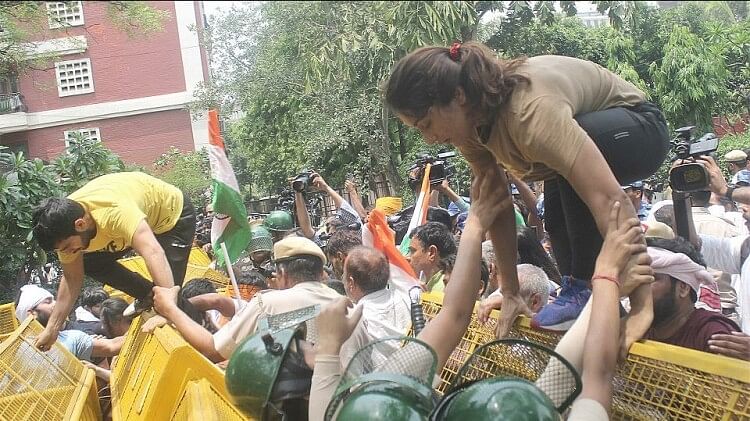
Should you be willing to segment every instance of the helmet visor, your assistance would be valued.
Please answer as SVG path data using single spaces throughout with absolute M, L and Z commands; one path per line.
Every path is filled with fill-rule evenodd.
M 523 340 L 513 339 L 504 339 L 488 343 L 478 348 L 466 362 L 458 372 L 454 386 L 448 393 L 460 388 L 465 384 L 495 377 L 514 377 L 524 379 L 533 383 L 548 396 L 559 412 L 563 412 L 575 399 L 581 392 L 582 384 L 579 374 L 570 363 L 554 351 L 541 345 Z

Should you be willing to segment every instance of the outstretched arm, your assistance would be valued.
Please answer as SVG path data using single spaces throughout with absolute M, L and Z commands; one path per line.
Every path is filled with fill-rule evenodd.
M 323 308 L 317 318 L 317 324 L 319 328 L 319 340 L 315 350 L 315 365 L 313 374 L 309 400 L 309 421 L 322 421 L 329 403 L 339 383 L 341 376 L 341 365 L 339 354 L 342 345 L 351 335 L 362 316 L 362 306 L 358 306 L 353 310 L 351 315 L 347 317 L 347 310 L 353 306 L 351 300 L 345 297 L 340 297 Z
M 646 247 L 642 244 L 643 236 L 639 221 L 635 218 L 626 220 L 623 224 L 618 224 L 619 214 L 621 210 L 620 202 L 616 202 L 610 211 L 609 226 L 602 249 L 596 263 L 595 274 L 592 280 L 592 307 L 590 320 L 585 342 L 586 351 L 583 357 L 583 390 L 580 398 L 597 400 L 606 410 L 610 407 L 612 396 L 612 379 L 616 370 L 620 333 L 619 303 L 620 291 L 620 283 L 626 281 L 619 278 L 621 273 L 632 256 L 636 254 L 645 252 Z
M 608 217 L 614 203 L 619 202 L 623 205 L 629 203 L 629 199 L 620 187 L 602 154 L 591 139 L 587 139 L 583 144 L 571 170 L 568 181 L 587 206 L 593 215 L 602 237 L 606 236 L 609 223 Z M 639 287 L 630 294 L 631 311 L 626 321 L 625 340 L 623 347 L 624 354 L 632 343 L 642 337 L 650 326 L 653 319 L 653 299 L 650 287 L 646 285 Z M 631 206 L 622 205 L 620 210 L 617 222 L 622 225 L 628 220 L 636 217 L 635 209 Z M 632 259 L 638 258 L 634 255 Z
M 156 239 L 155 235 L 144 218 L 138 225 L 132 239 L 132 248 L 141 256 L 142 256 L 151 275 L 155 285 L 167 288 L 174 286 L 174 281 L 169 262 L 163 249 Z
M 190 302 L 196 310 L 203 312 L 210 310 L 218 310 L 224 317 L 231 318 L 235 315 L 236 309 L 235 304 L 235 300 L 225 295 L 217 293 L 209 293 L 196 296 L 189 299 Z
M 703 156 L 698 159 L 708 171 L 709 175 L 709 186 L 710 190 L 721 197 L 726 197 L 729 187 L 720 169 L 713 158 L 709 156 Z M 733 201 L 745 204 L 750 204 L 750 187 L 746 186 L 742 187 L 736 187 L 732 193 L 732 199 Z
M 73 262 L 62 264 L 63 274 L 58 290 L 56 303 L 51 315 L 44 330 L 36 339 L 35 346 L 42 351 L 47 351 L 57 339 L 60 331 L 64 325 L 80 292 L 83 282 L 84 275 L 83 258 L 83 253 L 79 253 Z
M 497 174 L 495 178 L 496 183 L 488 187 L 491 191 L 495 195 L 503 202 L 496 219 L 489 226 L 489 232 L 494 248 L 500 280 L 500 286 L 503 296 L 503 302 L 496 327 L 496 337 L 501 338 L 508 334 L 517 316 L 521 314 L 532 315 L 519 293 L 519 285 L 517 271 L 517 241 L 515 215 L 507 180 L 505 172 L 493 162 L 480 166 L 471 165 L 475 175 L 486 173 L 490 171 Z
M 190 345 L 213 362 L 219 362 L 225 359 L 216 349 L 214 344 L 213 335 L 207 330 L 194 321 L 185 313 L 177 307 L 177 296 L 179 293 L 179 287 L 166 288 L 158 287 L 154 287 L 154 307 L 157 312 L 173 323 L 176 329 Z
M 337 193 L 334 189 L 330 187 L 320 174 L 315 173 L 314 178 L 312 182 L 313 186 L 318 190 L 324 192 L 330 196 L 334 203 L 336 209 L 340 208 L 344 200 L 342 196 Z
M 474 199 L 460 244 L 451 280 L 446 288 L 443 306 L 440 312 L 422 331 L 418 337 L 434 349 L 438 357 L 437 368 L 441 369 L 457 345 L 469 325 L 480 281 L 481 244 L 488 227 L 496 220 L 498 215 L 508 206 L 507 201 L 493 189 L 504 177 L 498 167 L 494 167 L 477 176 L 472 187 L 472 195 Z
M 303 193 L 295 191 L 295 207 L 297 219 L 300 226 L 302 232 L 304 236 L 310 239 L 314 238 L 315 232 L 311 223 L 309 214 L 306 206 L 305 199 Z
M 362 203 L 359 193 L 355 184 L 352 181 L 348 180 L 345 183 L 345 189 L 348 191 L 352 206 L 358 214 L 360 218 L 364 220 L 367 216 L 367 213 Z

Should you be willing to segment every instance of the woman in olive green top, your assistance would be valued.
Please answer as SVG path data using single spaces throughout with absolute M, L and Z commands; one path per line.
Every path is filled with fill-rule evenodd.
M 565 329 L 572 324 L 590 296 L 590 282 L 613 202 L 629 203 L 620 186 L 652 175 L 667 156 L 669 141 L 666 123 L 661 113 L 636 87 L 595 63 L 563 56 L 543 56 L 505 61 L 479 43 L 454 44 L 451 48 L 425 47 L 412 52 L 395 65 L 385 87 L 385 101 L 404 123 L 420 130 L 426 142 L 452 144 L 464 154 L 475 175 L 492 165 L 498 165 L 523 181 L 545 181 L 545 222 L 564 283 L 559 298 L 534 317 L 535 325 L 549 329 Z M 529 312 L 517 295 L 516 241 L 512 202 L 506 183 L 496 186 L 498 194 L 507 196 L 507 210 L 499 216 L 489 231 L 500 267 L 501 285 L 504 298 L 497 334 L 501 337 L 508 332 L 516 315 Z M 632 310 L 626 328 L 628 343 L 642 335 L 650 323 L 653 312 L 649 285 L 644 285 L 631 296 Z M 635 216 L 635 210 L 625 207 L 620 214 L 620 223 Z M 596 274 L 613 277 L 620 274 Z

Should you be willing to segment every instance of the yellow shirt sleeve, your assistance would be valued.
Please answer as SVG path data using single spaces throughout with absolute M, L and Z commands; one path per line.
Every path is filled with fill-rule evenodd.
M 591 140 L 585 131 L 574 120 L 570 104 L 559 98 L 552 96 L 541 96 L 528 103 L 520 113 L 514 124 L 508 129 L 519 150 L 528 162 L 541 163 L 568 179 L 574 163 L 584 143 Z

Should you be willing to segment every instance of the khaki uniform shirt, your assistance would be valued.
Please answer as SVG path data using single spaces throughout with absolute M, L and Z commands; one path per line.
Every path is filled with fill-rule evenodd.
M 513 174 L 527 181 L 536 181 L 548 179 L 558 174 L 568 178 L 574 162 L 583 145 L 590 138 L 574 119 L 576 115 L 622 106 L 634 106 L 646 101 L 645 94 L 633 85 L 606 69 L 592 62 L 564 56 L 538 56 L 529 59 L 516 70 L 531 81 L 517 86 L 495 120 L 486 145 L 478 139 L 458 148 L 470 163 L 485 160 L 488 150 L 498 163 Z
M 229 359 L 238 344 L 247 337 L 255 333 L 261 318 L 291 311 L 318 304 L 324 306 L 342 296 L 321 282 L 315 281 L 297 283 L 293 288 L 282 290 L 266 290 L 258 292 L 239 313 L 213 335 L 215 349 L 225 358 Z M 314 319 L 307 322 L 307 341 L 317 342 L 317 325 Z

